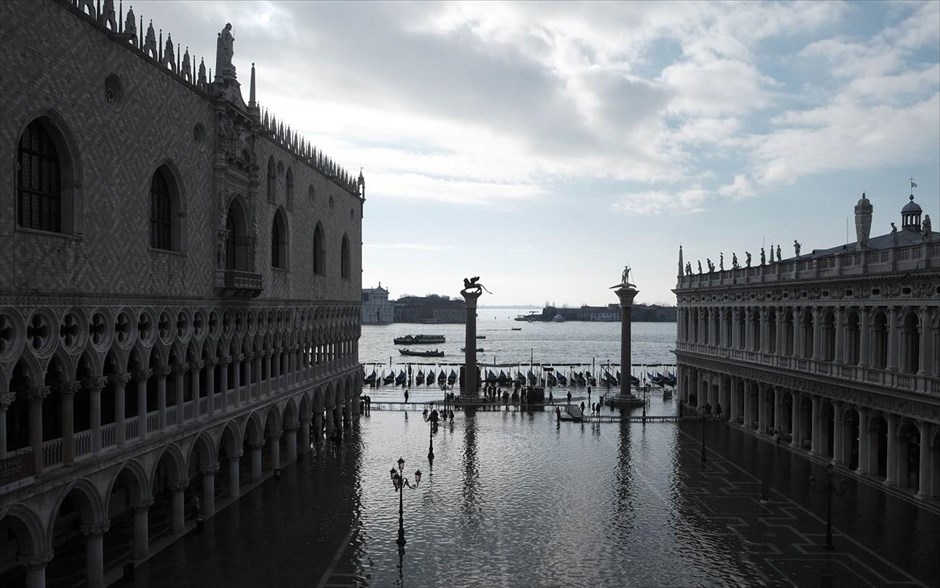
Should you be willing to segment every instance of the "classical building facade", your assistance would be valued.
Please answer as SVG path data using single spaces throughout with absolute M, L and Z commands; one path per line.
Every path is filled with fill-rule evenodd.
M 218 34 L 214 73 L 142 19 L 111 0 L 13 0 L 0 3 L 0 163 L 0 585 L 102 584 L 125 563 L 145 560 L 156 540 L 168 542 L 269 476 L 327 435 L 338 437 L 357 415 L 362 376 L 358 360 L 364 179 L 347 173 L 313 145 L 257 105 L 253 65 L 246 104 L 232 61 L 234 41 L 229 24 Z
M 389 299 L 389 290 L 382 287 L 380 282 L 377 288 L 366 288 L 362 289 L 361 300 L 361 323 L 381 325 L 392 323 L 394 318 L 394 305 Z
M 798 242 L 794 244 L 797 256 L 782 260 L 779 250 L 761 254 L 761 263 L 740 268 L 735 257 L 731 268 L 693 274 L 690 263 L 683 266 L 681 247 L 677 293 L 679 316 L 676 351 L 682 400 L 740 426 L 831 462 L 842 470 L 877 479 L 926 499 L 940 498 L 940 285 L 940 237 L 911 196 L 901 213 L 901 229 L 871 239 L 872 205 L 864 195 L 855 208 L 857 242 L 800 255 Z

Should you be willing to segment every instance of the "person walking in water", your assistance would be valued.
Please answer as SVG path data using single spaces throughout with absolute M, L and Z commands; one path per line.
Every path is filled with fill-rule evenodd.
M 404 399 L 405 403 L 408 403 L 409 399 L 409 391 L 407 388 L 404 393 Z

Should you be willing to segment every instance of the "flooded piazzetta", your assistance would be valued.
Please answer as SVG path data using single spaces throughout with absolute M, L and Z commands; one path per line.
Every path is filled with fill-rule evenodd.
M 552 410 L 529 412 L 510 409 L 469 412 L 459 410 L 432 435 L 418 404 L 411 410 L 371 410 L 339 444 L 325 442 L 300 462 L 285 469 L 281 479 L 264 484 L 138 569 L 133 586 L 228 585 L 409 586 L 702 586 L 707 585 L 836 586 L 931 586 L 940 573 L 936 556 L 940 517 L 868 485 L 847 480 L 844 494 L 834 500 L 834 549 L 825 550 L 825 496 L 808 485 L 809 476 L 824 476 L 824 468 L 771 444 L 750 442 L 746 434 L 718 422 L 656 423 L 558 423 Z M 397 546 L 398 498 L 388 473 L 403 458 L 405 475 L 413 484 L 415 470 L 422 471 L 421 482 L 402 496 L 406 546 Z M 647 414 L 674 414 L 675 403 L 654 395 Z M 433 439 L 434 467 L 427 462 L 428 445 Z M 702 462 L 703 426 L 706 461 Z

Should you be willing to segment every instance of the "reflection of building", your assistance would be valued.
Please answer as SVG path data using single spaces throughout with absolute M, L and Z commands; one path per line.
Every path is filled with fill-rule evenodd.
M 167 35 L 158 42 L 152 26 L 142 32 L 134 12 L 114 15 L 115 2 L 0 2 L 0 79 L 4 80 L 0 113 L 0 366 L 0 586 L 44 585 L 46 576 L 67 583 L 102 584 L 105 572 L 131 560 L 144 560 L 158 531 L 163 540 L 183 533 L 196 511 L 205 518 L 296 457 L 326 428 L 348 423 L 355 411 L 361 375 L 357 359 L 361 256 L 362 178 L 352 177 L 256 104 L 253 71 L 246 105 L 232 66 L 229 26 L 219 36 L 214 79 Z
M 464 300 L 452 299 L 446 296 L 431 295 L 424 297 L 408 296 L 402 297 L 394 302 L 394 322 L 415 323 L 453 323 L 464 324 L 466 319 L 466 306 Z
M 381 282 L 377 288 L 362 289 L 361 300 L 361 324 L 388 324 L 393 322 L 394 316 L 394 304 L 388 300 L 389 291 L 381 287 Z
M 903 207 L 901 230 L 869 239 L 872 206 L 864 195 L 856 207 L 857 242 L 758 266 L 692 275 L 687 266 L 684 276 L 680 249 L 680 273 L 676 289 L 679 311 L 677 352 L 683 401 L 716 410 L 720 403 L 723 418 L 764 435 L 775 435 L 795 448 L 829 460 L 839 466 L 928 497 L 940 497 L 940 327 L 940 233 L 930 231 L 927 217 L 921 224 L 921 209 L 912 200 Z

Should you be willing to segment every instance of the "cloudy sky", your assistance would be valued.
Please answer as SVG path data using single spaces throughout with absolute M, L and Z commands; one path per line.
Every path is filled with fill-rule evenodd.
M 479 275 L 493 293 L 485 304 L 605 304 L 616 300 L 607 287 L 618 281 L 624 264 L 631 264 L 642 302 L 673 303 L 679 244 L 691 262 L 750 251 L 757 260 L 762 245 L 783 244 L 784 257 L 792 255 L 795 238 L 805 251 L 844 244 L 854 205 L 864 190 L 874 205 L 873 235 L 887 233 L 916 181 L 915 199 L 940 223 L 940 2 L 686 3 L 371 3 L 369 2 L 137 2 L 133 10 L 214 66 L 215 36 L 227 21 L 233 24 L 235 63 L 246 93 L 250 63 L 257 63 L 258 101 L 351 171 L 363 167 L 367 182 L 363 254 L 363 286 L 383 283 L 394 298 L 406 294 L 458 294 L 462 277 Z

